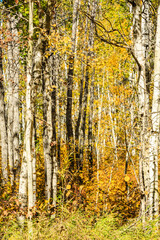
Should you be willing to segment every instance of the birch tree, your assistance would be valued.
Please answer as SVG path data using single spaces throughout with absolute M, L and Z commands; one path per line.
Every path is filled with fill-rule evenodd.
M 138 91 L 139 109 L 140 131 L 140 142 L 141 148 L 140 152 L 139 169 L 140 184 L 141 196 L 141 213 L 143 217 L 143 223 L 147 215 L 149 204 L 148 198 L 149 196 L 149 169 L 148 152 L 149 146 L 148 142 L 149 132 L 149 93 L 148 89 L 147 84 L 149 84 L 150 79 L 148 79 L 147 62 L 147 58 L 149 46 L 149 30 L 148 26 L 149 22 L 149 1 L 143 1 L 142 6 L 140 1 L 132 1 L 133 17 L 133 32 L 134 56 L 137 62 L 138 71 L 137 75 Z
M 18 32 L 17 27 L 18 19 L 16 19 L 15 15 L 13 15 L 9 14 L 8 21 L 8 28 L 10 36 L 10 39 L 8 43 L 8 65 L 7 69 L 8 81 L 8 122 L 7 126 L 8 132 L 8 149 L 9 161 L 10 175 L 11 185 L 13 186 L 15 178 L 19 176 L 17 176 L 19 169 L 20 164 L 19 147 L 19 59 Z
M 1 147 L 2 157 L 1 155 L 2 161 L 2 182 L 4 186 L 7 182 L 8 184 L 8 163 L 7 165 L 8 157 L 8 147 L 7 130 L 7 125 L 5 109 L 4 92 L 3 75 L 3 71 L 2 54 L 2 48 L 0 48 L 0 115 L 1 129 L 0 133 L 1 141 Z
M 32 106 L 32 97 L 31 95 L 33 82 L 32 81 L 32 73 L 33 61 L 32 63 L 33 57 L 33 38 L 32 40 L 33 34 L 33 0 L 29 0 L 29 31 L 28 50 L 27 69 L 27 74 L 26 93 L 26 130 L 25 134 L 26 148 L 26 156 L 28 168 L 28 208 L 29 210 L 33 208 L 34 204 L 33 199 L 33 167 L 32 148 L 32 129 L 33 125 Z
M 19 198 L 23 209 L 26 205 L 28 202 L 28 211 L 30 218 L 31 216 L 31 211 L 35 203 L 34 201 L 33 184 L 33 164 L 32 147 L 33 133 L 32 129 L 33 129 L 32 101 L 32 95 L 31 97 L 33 83 L 32 80 L 33 58 L 33 38 L 32 40 L 33 34 L 33 0 L 29 0 L 29 32 L 28 49 L 27 68 L 27 72 L 26 93 L 26 122 L 25 127 L 26 125 L 24 140 L 24 149 L 22 162 L 20 178 L 19 191 Z
M 149 166 L 150 182 L 149 203 L 149 214 L 151 219 L 159 215 L 159 203 L 158 182 L 158 164 L 159 144 L 159 138 L 160 118 L 160 101 L 159 103 L 160 95 L 160 1 L 158 1 L 157 23 L 156 32 L 155 52 L 154 63 L 154 70 L 153 85 L 154 83 L 153 92 L 152 109 L 151 116 L 152 126 L 150 139 L 149 160 Z
M 47 57 L 48 40 L 49 39 L 45 38 L 45 42 L 43 42 L 43 63 L 42 72 L 43 108 L 44 127 L 43 132 L 43 145 L 45 161 L 45 174 L 46 178 L 45 187 L 45 198 L 49 204 L 52 203 L 56 208 L 57 186 L 57 180 L 58 166 L 57 153 L 56 120 L 56 108 L 57 98 L 56 87 L 58 79 L 58 56 L 56 52 L 53 56 L 53 52 L 57 50 L 51 47 L 50 46 L 49 53 L 49 57 Z M 43 25 L 46 30 L 47 36 L 54 33 L 56 34 L 56 31 L 54 31 L 52 25 L 56 25 L 56 15 L 55 0 L 47 1 L 47 8 L 46 15 L 44 19 Z

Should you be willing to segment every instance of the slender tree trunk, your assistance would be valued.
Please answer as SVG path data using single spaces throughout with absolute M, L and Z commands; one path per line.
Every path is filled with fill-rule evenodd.
M 32 132 L 33 130 L 32 135 L 32 155 L 33 161 L 32 159 L 33 163 L 32 165 L 33 171 L 33 206 L 35 206 L 36 202 L 36 189 L 37 191 L 36 186 L 36 142 L 37 138 L 36 131 L 36 123 L 35 110 L 33 113 L 33 125 Z
M 72 144 L 73 146 L 73 133 L 72 114 L 72 95 L 73 85 L 74 67 L 75 58 L 76 48 L 76 40 L 77 34 L 78 20 L 78 16 L 79 0 L 74 0 L 73 3 L 73 14 L 72 33 L 72 47 L 71 51 L 72 51 L 71 55 L 69 57 L 69 66 L 67 80 L 67 99 L 66 118 L 66 123 L 67 135 L 67 139 L 69 146 L 69 151 L 70 171 L 73 171 L 74 167 L 74 159 L 72 151 L 73 151 Z
M 27 69 L 27 76 L 26 95 L 26 130 L 25 134 L 26 148 L 26 155 L 28 170 L 28 211 L 30 212 L 34 205 L 34 202 L 33 197 L 34 199 L 33 190 L 33 167 L 32 148 L 32 143 L 33 125 L 32 106 L 32 97 L 31 95 L 33 82 L 32 81 L 32 75 L 33 61 L 32 63 L 33 57 L 33 39 L 32 41 L 33 33 L 33 0 L 29 0 L 29 31 L 28 50 Z
M 0 115 L 1 129 L 0 133 L 1 141 L 1 149 L 2 157 L 1 155 L 2 171 L 2 182 L 4 186 L 8 181 L 8 163 L 7 165 L 8 159 L 8 149 L 7 132 L 7 124 L 5 114 L 5 107 L 4 94 L 3 77 L 3 72 L 2 55 L 2 50 L 0 47 Z
M 43 44 L 43 53 L 44 55 L 42 76 L 43 88 L 43 112 L 44 124 L 43 139 L 43 143 L 45 163 L 45 179 L 46 177 L 45 186 L 45 197 L 49 204 L 51 200 L 55 208 L 56 206 L 57 188 L 57 176 L 58 170 L 57 153 L 56 130 L 56 87 L 58 74 L 57 70 L 58 64 L 57 54 L 52 54 L 52 51 L 55 51 L 55 49 L 51 49 L 51 54 L 48 60 L 45 56 L 47 45 L 47 40 L 46 38 Z M 49 35 L 53 29 L 51 28 L 51 24 L 56 24 L 56 17 L 55 0 L 51 1 L 48 1 L 48 3 L 44 25 L 46 31 Z
M 138 67 L 139 67 L 137 80 L 138 84 L 138 92 L 139 108 L 140 130 L 140 137 L 141 147 L 139 165 L 140 186 L 141 194 L 141 214 L 143 217 L 143 224 L 148 214 L 149 202 L 149 170 L 148 151 L 149 147 L 148 143 L 149 133 L 149 119 L 148 115 L 149 111 L 149 94 L 148 90 L 149 78 L 147 64 L 147 60 L 149 44 L 149 31 L 148 27 L 149 19 L 149 1 L 143 1 L 142 6 L 140 1 L 136 1 L 133 6 L 133 29 L 134 49 L 134 53 L 136 58 L 138 62 Z
M 61 93 L 58 93 L 56 97 L 57 115 L 56 113 L 57 119 L 57 155 L 58 167 L 60 170 L 61 163 L 61 159 L 60 161 L 61 155 L 61 138 L 62 140 L 61 127 L 62 123 L 61 122 L 60 107 L 60 100 L 61 102 L 60 94 Z M 60 63 L 58 58 L 57 60 L 57 69 L 58 67 L 57 75 L 58 73 L 57 77 L 56 86 L 58 90 L 59 88 L 59 92 L 62 90 L 61 89 L 59 79 L 60 79 L 59 76 L 59 67 Z
M 52 150 L 51 148 L 52 154 L 53 167 L 52 178 L 52 185 L 53 203 L 54 207 L 56 207 L 57 189 L 57 179 L 58 169 L 57 152 L 57 144 L 56 127 L 56 105 L 57 101 L 56 100 L 57 96 L 56 91 L 56 86 L 58 74 L 57 70 L 58 66 L 58 57 L 56 53 L 53 58 L 52 56 L 52 75 L 51 73 L 52 81 L 52 86 L 53 86 L 51 98 L 52 98 Z
M 45 68 L 43 74 L 42 78 L 43 82 L 43 117 L 44 121 L 43 134 L 43 146 L 45 162 L 45 179 L 46 177 L 45 186 L 45 198 L 48 202 L 49 203 L 51 199 L 52 183 L 52 158 L 51 153 L 52 133 L 52 115 L 51 117 L 52 111 L 51 96 L 51 92 L 47 90 L 50 88 L 48 64 L 46 59 L 44 63 L 43 61 L 43 67 Z
M 117 138 L 115 130 L 116 125 L 115 125 L 112 112 L 112 107 L 111 103 L 112 104 L 110 96 L 110 92 L 108 88 L 108 93 L 109 113 L 111 124 L 112 138 L 113 144 L 112 142 L 114 149 L 114 159 L 112 165 L 110 176 L 108 188 L 108 191 L 109 193 L 110 185 L 112 178 L 113 171 L 115 164 L 118 160 L 117 142 Z
M 103 83 L 102 88 L 102 92 L 100 95 L 100 87 L 98 84 L 98 99 L 100 99 L 100 101 L 98 109 L 98 126 L 96 140 L 96 150 L 97 166 L 97 186 L 96 203 L 96 209 L 98 205 L 99 193 L 99 177 L 100 161 L 100 134 L 101 126 L 102 110 L 103 101 L 104 89 L 104 75 L 103 77 Z
M 89 78 L 89 64 L 88 55 L 87 57 L 87 61 L 85 80 L 84 92 L 83 103 L 83 112 L 82 119 L 81 130 L 82 134 L 81 132 L 82 138 L 82 148 L 80 150 L 80 170 L 82 170 L 83 160 L 83 152 L 85 148 L 86 132 L 86 124 L 87 108 L 88 98 Z
M 11 184 L 13 187 L 14 181 L 17 177 L 17 182 L 18 180 L 18 175 L 20 163 L 19 148 L 19 75 L 19 61 L 18 32 L 16 27 L 17 23 L 17 19 L 13 16 L 9 15 L 8 26 L 9 32 L 10 30 L 11 39 L 8 44 L 8 86 L 9 84 L 8 93 L 8 150 L 9 156 L 10 176 Z
M 84 112 L 83 108 L 83 96 L 85 96 L 86 100 L 87 101 L 84 101 L 87 105 L 88 91 L 88 81 L 87 81 L 89 77 L 88 76 L 88 71 L 86 71 L 86 77 L 85 88 L 83 87 L 84 83 L 85 73 L 85 65 L 84 63 L 85 59 L 84 55 L 87 56 L 87 53 L 86 48 L 88 44 L 87 41 L 88 23 L 88 18 L 86 18 L 85 29 L 85 34 L 83 48 L 83 54 L 81 62 L 82 62 L 81 67 L 82 75 L 80 83 L 80 90 L 79 103 L 78 114 L 78 118 L 76 124 L 75 131 L 75 135 L 76 153 L 76 159 L 78 171 L 81 170 L 82 170 L 83 158 L 83 145 L 84 147 L 83 141 L 84 137 L 82 136 L 82 137 L 80 136 L 86 134 L 81 130 L 85 128 L 83 113 Z M 88 1 L 87 12 L 89 14 L 90 5 L 90 1 Z M 84 94 L 87 92 L 87 95 Z M 87 68 L 88 70 L 88 65 Z M 83 125 L 82 123 L 83 120 Z
M 88 125 L 88 153 L 89 169 L 89 179 L 91 179 L 93 174 L 93 131 L 92 133 L 93 125 L 93 114 L 94 98 L 94 69 L 91 77 L 90 93 L 89 108 Z
M 26 145 L 25 141 L 26 141 L 24 137 L 24 147 L 22 161 L 20 174 L 19 189 L 19 201 L 21 205 L 21 206 L 22 213 L 20 213 L 20 218 L 22 218 L 22 221 L 25 217 L 24 216 L 24 213 L 27 209 L 28 196 L 27 192 L 28 186 L 28 167 L 26 155 Z
M 91 179 L 93 172 L 93 135 L 92 131 L 93 125 L 92 127 L 93 119 L 93 113 L 94 95 L 94 82 L 95 72 L 95 68 L 92 68 L 91 80 L 90 91 L 90 102 L 88 122 L 88 152 L 89 170 L 89 178 Z M 88 55 L 90 59 L 94 58 L 94 53 L 92 49 L 93 49 L 94 45 L 94 25 L 92 21 L 91 22 L 90 29 L 89 40 L 88 44 L 89 50 Z M 95 19 L 97 12 L 98 8 L 98 4 L 97 0 L 94 0 L 92 3 L 92 15 L 93 19 Z M 92 59 L 91 61 L 93 61 Z
M 150 218 L 152 219 L 159 216 L 159 203 L 158 182 L 158 163 L 159 145 L 160 115 L 160 105 L 159 101 L 160 97 L 160 1 L 158 1 L 158 10 L 157 19 L 156 40 L 155 52 L 154 65 L 154 85 L 153 90 L 152 111 L 151 117 L 152 123 L 152 129 L 150 139 L 149 163 L 150 163 L 149 169 L 150 171 L 150 187 L 149 202 L 150 210 L 149 215 L 150 213 Z

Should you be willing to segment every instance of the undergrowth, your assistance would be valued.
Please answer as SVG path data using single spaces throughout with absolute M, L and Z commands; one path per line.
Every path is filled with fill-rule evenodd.
M 123 225 L 121 220 L 112 214 L 106 214 L 100 217 L 96 217 L 92 215 L 87 215 L 83 212 L 79 211 L 75 211 L 70 213 L 67 209 L 63 209 L 56 217 L 55 219 L 51 219 L 43 215 L 40 216 L 32 221 L 32 230 L 29 236 L 28 231 L 28 224 L 27 219 L 23 226 L 24 227 L 20 226 L 17 220 L 9 220 L 6 224 L 1 223 L 0 239 L 5 240 L 26 240 L 30 239 L 37 240 L 93 240 L 110 240 L 114 239 L 125 240 L 139 240 L 143 239 L 147 240 L 156 239 L 160 239 L 158 230 L 156 232 L 156 222 L 148 222 L 145 227 L 146 228 L 142 227 L 141 221 L 135 220 L 130 221 Z

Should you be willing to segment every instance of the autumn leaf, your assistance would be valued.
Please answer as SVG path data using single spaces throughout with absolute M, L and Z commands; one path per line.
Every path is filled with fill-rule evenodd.
M 15 201 L 18 207 L 20 204 L 18 199 L 17 198 Z
M 70 197 L 68 196 L 73 192 L 70 190 L 66 193 L 66 197 Z
M 124 182 L 129 182 L 130 180 L 130 178 L 127 174 L 124 179 L 126 181 Z
M 67 190 L 71 189 L 71 185 L 67 185 L 66 188 Z

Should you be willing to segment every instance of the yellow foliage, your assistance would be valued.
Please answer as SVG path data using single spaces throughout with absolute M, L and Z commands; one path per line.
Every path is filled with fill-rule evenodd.
M 71 189 L 71 185 L 67 185 L 66 188 L 67 190 Z
M 127 174 L 124 179 L 126 181 L 124 182 L 129 182 L 130 180 L 130 178 Z

